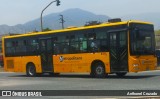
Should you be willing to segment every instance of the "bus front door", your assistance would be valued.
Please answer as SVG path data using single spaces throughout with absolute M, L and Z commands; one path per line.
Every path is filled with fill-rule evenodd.
M 42 71 L 45 72 L 53 72 L 53 62 L 52 51 L 53 53 L 52 44 L 52 39 L 50 38 L 46 39 L 40 39 L 40 49 L 41 61 Z
M 125 31 L 111 31 L 113 32 L 109 32 L 110 42 L 110 60 L 111 72 L 127 72 L 128 70 L 128 52 L 127 48 L 128 50 L 127 46 L 128 48 L 127 43 L 127 32 Z

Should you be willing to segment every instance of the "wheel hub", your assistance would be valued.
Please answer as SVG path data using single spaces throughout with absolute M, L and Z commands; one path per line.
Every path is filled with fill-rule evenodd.
M 103 72 L 103 68 L 100 66 L 99 65 L 96 69 L 96 73 L 98 74 L 102 74 Z

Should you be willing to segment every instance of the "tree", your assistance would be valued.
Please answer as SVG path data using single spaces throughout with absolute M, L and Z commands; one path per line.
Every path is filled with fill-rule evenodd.
M 86 22 L 87 23 L 83 26 L 89 26 L 98 25 L 102 23 L 103 22 L 95 21 L 90 21 Z
M 51 29 L 50 28 L 47 28 L 43 29 L 43 31 L 51 31 Z

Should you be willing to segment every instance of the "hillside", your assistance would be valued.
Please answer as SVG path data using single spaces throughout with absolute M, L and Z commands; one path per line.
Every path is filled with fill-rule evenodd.
M 43 16 L 43 24 L 44 28 L 48 28 L 47 27 L 51 29 L 61 29 L 60 18 L 61 13 L 64 17 L 65 23 L 64 22 L 65 27 L 72 26 L 84 26 L 84 24 L 88 21 L 93 21 L 97 20 L 95 21 L 106 22 L 109 18 L 110 17 L 103 15 L 97 15 L 93 13 L 83 10 L 77 8 L 73 9 L 69 9 L 62 12 L 49 14 L 50 15 Z M 0 34 L 9 33 L 23 33 L 32 31 L 36 30 L 40 31 L 40 19 L 38 18 L 39 19 L 32 20 L 24 24 L 19 24 L 15 26 L 1 25 L 0 26 Z
M 105 15 L 97 15 L 91 12 L 90 12 L 76 8 L 74 9 L 69 9 L 58 13 L 54 13 L 44 16 L 43 17 L 43 24 L 44 28 L 57 29 L 61 29 L 60 19 L 60 15 L 63 15 L 64 17 L 65 22 L 64 25 L 65 27 L 74 26 L 83 26 L 86 22 L 91 21 L 96 21 L 105 22 L 111 17 L 109 17 Z M 37 30 L 38 31 L 40 31 L 40 18 L 39 18 L 32 20 L 24 24 L 20 24 L 13 26 L 4 25 L 0 25 L 0 34 L 9 33 L 24 33 Z M 156 13 L 144 13 L 140 14 L 128 15 L 121 17 L 123 21 L 126 20 L 138 20 L 152 22 L 155 26 L 155 30 L 159 30 L 160 28 L 160 13 L 156 12 L 158 13 L 154 12 Z

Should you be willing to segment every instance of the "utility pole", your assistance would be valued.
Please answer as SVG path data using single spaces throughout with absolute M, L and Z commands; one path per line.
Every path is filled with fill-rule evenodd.
M 61 19 L 60 17 L 60 22 L 62 25 L 62 29 L 64 29 L 64 23 L 65 21 L 63 15 L 60 15 Z
M 41 18 L 41 30 L 43 33 L 43 22 L 42 17 L 43 13 L 52 3 L 56 2 L 57 4 L 55 5 L 59 6 L 60 4 L 60 0 L 57 0 L 53 1 L 50 3 L 42 10 L 40 20 Z

